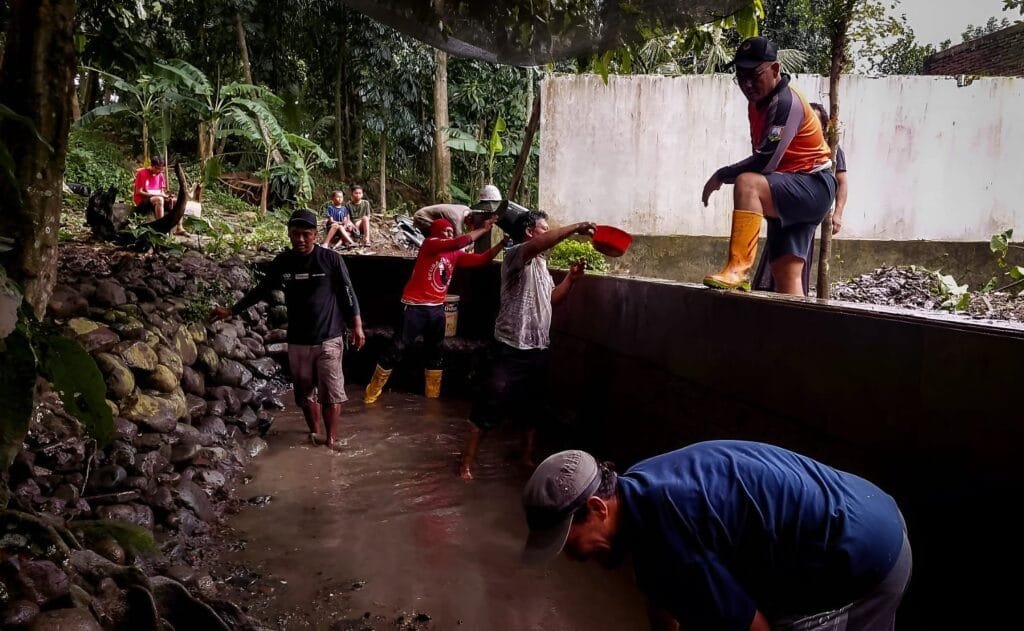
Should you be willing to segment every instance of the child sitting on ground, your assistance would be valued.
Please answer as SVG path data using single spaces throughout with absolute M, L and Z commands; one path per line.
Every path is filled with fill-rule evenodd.
M 330 248 L 336 236 L 340 238 L 342 244 L 347 247 L 355 246 L 355 240 L 361 236 L 358 230 L 352 221 L 349 209 L 344 204 L 343 191 L 337 190 L 332 193 L 331 201 L 325 208 L 326 215 L 325 236 L 322 246 Z

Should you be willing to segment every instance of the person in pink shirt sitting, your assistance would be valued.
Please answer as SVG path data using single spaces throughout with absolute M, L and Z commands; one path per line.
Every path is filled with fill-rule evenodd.
M 157 220 L 164 215 L 164 209 L 170 196 L 166 191 L 165 164 L 163 158 L 156 156 L 152 158 L 150 166 L 141 168 L 136 172 L 133 189 L 133 201 L 135 205 L 135 212 L 148 214 L 152 212 Z

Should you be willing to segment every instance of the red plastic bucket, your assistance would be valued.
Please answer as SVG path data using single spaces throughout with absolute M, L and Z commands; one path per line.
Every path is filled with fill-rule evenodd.
M 611 226 L 603 225 L 598 225 L 592 238 L 594 248 L 603 254 L 614 257 L 618 257 L 623 255 L 629 247 L 633 239 L 632 235 L 620 229 Z

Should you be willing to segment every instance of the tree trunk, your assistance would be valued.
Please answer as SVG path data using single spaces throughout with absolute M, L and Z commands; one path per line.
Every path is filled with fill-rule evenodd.
M 211 125 L 204 121 L 200 121 L 198 125 L 198 158 L 201 164 L 205 166 L 206 161 L 212 157 L 213 153 L 213 145 L 210 133 Z
M 97 71 L 93 70 L 89 70 L 85 79 L 81 108 L 83 112 L 90 112 L 95 106 L 95 102 L 98 90 L 99 76 Z
M 507 199 L 512 200 L 516 197 L 525 172 L 526 167 L 529 162 L 533 139 L 539 125 L 540 109 L 540 98 L 535 98 L 533 102 L 531 113 L 524 135 L 523 142 L 517 160 L 507 194 Z
M 832 151 L 833 170 L 834 170 L 837 145 L 839 105 L 839 86 L 841 74 L 845 64 L 848 41 L 848 31 L 853 9 L 858 0 L 834 0 L 832 8 L 833 23 L 830 35 L 831 43 L 830 88 L 830 119 L 827 140 Z M 831 295 L 830 267 L 833 224 L 831 209 L 822 222 L 818 257 L 817 298 L 829 299 Z
M 532 137 L 529 145 L 531 150 L 527 155 L 521 182 L 522 196 L 517 191 L 517 195 L 522 201 L 522 205 L 529 207 L 535 207 L 532 203 L 531 178 L 532 173 L 530 160 L 532 155 Z M 535 107 L 539 107 L 539 96 L 535 95 L 534 74 L 533 70 L 528 70 L 527 87 L 527 110 L 532 112 Z M 539 118 L 538 116 L 537 129 L 539 129 Z
M 269 204 L 269 185 L 271 161 L 271 156 L 269 151 L 265 163 L 265 167 L 263 172 L 262 181 L 260 205 L 260 215 L 267 215 Z
M 149 145 L 149 138 L 148 123 L 143 117 L 142 124 L 143 159 L 143 165 L 148 166 L 150 162 Z
M 72 84 L 71 88 L 73 95 L 71 106 L 71 112 L 72 122 L 77 122 L 82 116 L 81 104 L 79 96 L 79 92 L 84 89 L 84 83 L 80 84 L 77 87 L 74 82 L 75 74 L 77 73 L 72 73 Z
M 0 253 L 0 261 L 11 278 L 22 285 L 25 298 L 38 317 L 43 317 L 56 278 L 57 264 L 57 245 L 62 195 L 61 191 L 73 99 L 72 78 L 77 65 L 74 44 L 75 0 L 13 0 L 3 62 L 0 68 L 0 102 L 33 122 L 34 130 L 15 120 L 0 120 L 0 143 L 13 157 L 15 180 L 0 176 L 0 234 L 13 239 L 12 250 Z M 47 143 L 39 142 L 36 133 Z
M 253 84 L 253 78 L 246 39 L 246 35 L 242 18 L 241 12 L 236 11 L 236 31 L 244 78 L 247 84 Z
M 335 76 L 335 136 L 337 168 L 338 177 L 340 182 L 347 182 L 345 165 L 344 146 L 344 122 L 342 118 L 342 90 L 343 86 L 342 81 L 343 66 L 339 55 Z
M 249 84 L 254 84 L 250 60 L 246 40 L 246 35 L 242 18 L 241 12 L 236 11 L 236 31 L 245 82 Z M 268 130 L 261 120 L 259 123 L 260 131 L 265 143 L 270 144 L 270 136 Z M 273 153 L 273 157 L 275 164 L 281 164 L 284 160 L 283 156 L 278 149 L 274 149 Z
M 434 143 L 435 147 L 433 168 L 434 172 L 435 199 L 440 202 L 451 202 L 450 188 L 451 180 L 451 153 L 447 143 L 449 123 L 448 102 L 447 53 L 436 49 L 435 54 L 436 66 L 434 80 Z
M 357 178 L 362 178 L 364 174 L 364 146 L 363 129 L 361 124 L 355 123 L 353 126 L 355 137 L 355 149 L 356 153 L 355 174 Z M 357 115 L 353 117 L 353 121 L 358 121 L 358 108 Z
M 216 132 L 212 124 L 201 120 L 198 125 L 198 154 L 200 169 L 199 181 L 203 184 L 197 188 L 195 197 L 195 201 L 202 201 L 202 191 L 211 183 L 206 181 L 208 165 L 209 160 L 213 158 L 214 150 L 215 136 Z
M 387 208 L 386 185 L 386 168 L 387 144 L 386 127 L 380 138 L 380 208 L 382 214 L 386 214 Z
M 353 155 L 353 151 L 354 141 L 352 132 L 351 117 L 351 96 L 347 79 L 347 72 L 343 69 L 342 73 L 343 77 L 343 107 L 345 152 L 346 170 L 352 175 L 354 184 L 361 177 L 361 173 L 354 168 Z

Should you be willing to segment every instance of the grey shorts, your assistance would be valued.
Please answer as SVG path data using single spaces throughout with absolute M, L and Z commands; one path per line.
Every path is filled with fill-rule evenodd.
M 912 553 L 909 541 L 905 531 L 903 544 L 895 565 L 883 581 L 864 597 L 839 609 L 793 620 L 783 621 L 772 628 L 780 631 L 892 631 L 895 626 L 896 613 L 910 580 L 912 568 Z
M 347 401 L 342 366 L 344 343 L 344 337 L 340 336 L 326 340 L 317 345 L 305 345 L 289 344 L 288 354 L 290 371 L 292 375 L 296 405 L 303 406 L 308 402 L 313 403 L 339 404 Z
M 831 171 L 825 170 L 814 174 L 792 173 L 771 173 L 766 175 L 772 195 L 774 207 L 780 218 L 767 218 L 767 249 L 769 261 L 773 261 L 784 255 L 791 255 L 806 259 L 806 254 L 812 245 L 815 231 L 831 207 L 835 197 L 836 181 Z

